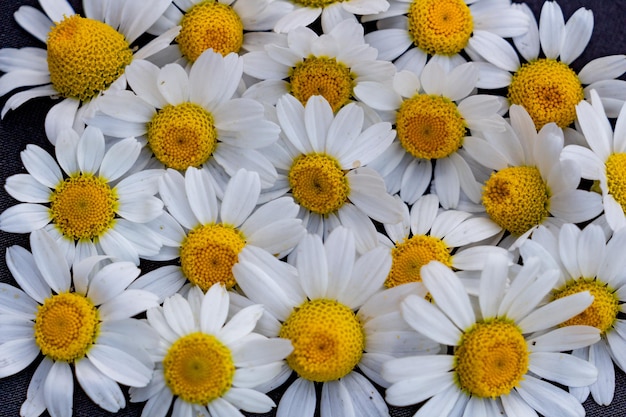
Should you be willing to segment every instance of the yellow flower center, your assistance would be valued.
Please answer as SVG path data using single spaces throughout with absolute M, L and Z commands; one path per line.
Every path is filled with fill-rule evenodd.
M 477 323 L 464 333 L 455 353 L 455 370 L 457 383 L 463 391 L 469 394 L 484 398 L 494 398 L 506 395 L 522 380 L 528 369 L 529 355 L 526 342 L 519 328 L 512 322 L 502 319 L 493 319 Z
M 515 235 L 521 235 L 533 227 L 542 223 L 549 214 L 549 199 L 550 193 L 537 168 L 529 166 L 520 166 L 516 167 L 509 167 L 497 172 L 493 172 L 483 188 L 482 202 L 489 217 L 499 226 Z
M 68 178 L 57 186 L 50 196 L 50 207 L 49 211 L 52 223 L 57 227 L 64 236 L 75 240 L 96 238 L 100 236 L 112 227 L 115 221 L 115 212 L 118 206 L 116 193 L 107 183 L 105 179 L 89 174 L 85 174 Z
M 569 282 L 562 288 L 553 293 L 553 299 L 557 299 L 584 291 L 588 291 L 594 298 L 592 304 L 581 313 L 562 323 L 561 326 L 578 325 L 586 325 L 598 328 L 603 335 L 611 329 L 617 318 L 619 311 L 619 302 L 617 294 L 605 283 L 597 279 L 591 278 L 580 278 Z
M 431 159 L 444 158 L 457 151 L 462 145 L 466 130 L 466 124 L 456 105 L 450 100 L 442 96 L 420 94 L 404 101 L 398 111 L 396 117 L 396 127 L 398 138 L 404 149 L 416 158 Z
M 606 171 L 608 191 L 621 206 L 626 213 L 626 153 L 612 153 L 606 161 Z
M 540 59 L 522 65 L 513 76 L 508 89 L 508 98 L 512 104 L 522 105 L 528 112 L 538 130 L 547 123 L 554 122 L 562 128 L 569 126 L 576 118 L 576 105 L 584 99 L 583 87 L 576 73 L 567 64 L 551 59 Z
M 463 50 L 468 43 L 473 30 L 473 19 L 469 8 L 463 0 L 414 0 L 409 7 L 408 16 L 409 33 L 415 45 L 432 55 L 454 55 Z
M 148 124 L 147 135 L 149 145 L 157 159 L 167 167 L 179 170 L 184 170 L 189 167 L 198 167 L 208 160 L 216 149 L 218 136 L 213 117 L 209 112 L 197 104 L 187 102 L 176 105 L 169 105 L 160 110 Z
M 291 93 L 304 105 L 311 96 L 316 95 L 321 95 L 327 100 L 334 112 L 349 102 L 352 95 L 354 77 L 349 68 L 344 64 L 337 62 L 335 58 L 317 57 L 312 56 L 298 63 L 292 70 L 289 78 L 290 82 Z
M 82 101 L 88 100 L 105 90 L 124 73 L 125 67 L 132 62 L 133 53 L 123 35 L 110 26 L 102 22 L 74 15 L 65 18 L 60 22 L 53 26 L 48 35 L 47 44 L 47 59 L 50 76 L 53 87 L 64 97 L 76 98 Z
M 55 361 L 73 362 L 85 356 L 90 347 L 95 343 L 99 329 L 99 315 L 97 310 L 90 300 L 83 296 L 75 293 L 68 292 L 52 296 L 46 299 L 43 304 L 39 307 L 36 315 L 34 327 L 35 341 L 42 353 Z
M 438 261 L 452 268 L 452 257 L 449 249 L 445 243 L 440 239 L 431 236 L 423 235 L 415 235 L 397 244 L 392 250 L 392 266 L 384 285 L 389 288 L 411 282 L 417 282 L 421 281 L 420 268 L 432 261 Z
M 229 288 L 233 287 L 236 282 L 231 269 L 238 261 L 238 255 L 246 244 L 244 235 L 234 227 L 222 224 L 201 225 L 190 231 L 182 243 L 180 251 L 180 258 L 182 271 L 189 281 L 206 291 L 215 283 L 220 283 Z
M 187 402 L 196 404 L 205 405 L 222 396 L 231 388 L 235 372 L 235 366 L 230 349 L 212 335 L 197 332 L 182 337 L 172 344 L 163 360 L 163 369 L 165 381 L 174 396 L 178 396 Z
M 224 56 L 232 52 L 238 53 L 243 43 L 243 23 L 232 7 L 215 0 L 206 0 L 197 4 L 184 14 L 180 24 L 181 30 L 176 40 L 182 53 L 189 61 L 193 62 L 205 51 L 210 48 Z
M 322 8 L 331 4 L 343 2 L 345 0 L 293 0 L 294 3 L 301 5 L 305 7 L 314 8 Z
M 322 154 L 306 154 L 296 158 L 289 171 L 288 178 L 294 199 L 302 206 L 313 212 L 324 215 L 334 212 L 343 206 L 347 200 L 350 190 L 348 180 L 338 161 L 330 156 Z
M 294 350 L 286 359 L 290 367 L 302 377 L 311 381 L 322 382 L 335 380 L 343 377 L 352 371 L 356 365 L 360 362 L 365 344 L 365 339 L 363 327 L 353 311 L 346 306 L 334 300 L 322 299 L 316 299 L 311 301 L 307 301 L 295 309 L 283 324 L 279 333 L 280 337 L 291 340 Z

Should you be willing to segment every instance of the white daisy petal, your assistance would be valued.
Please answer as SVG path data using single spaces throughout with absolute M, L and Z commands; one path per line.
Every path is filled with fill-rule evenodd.
M 524 13 L 528 17 L 529 25 L 528 31 L 523 35 L 513 37 L 513 41 L 516 48 L 524 59 L 528 62 L 535 59 L 539 56 L 540 48 L 539 31 L 535 17 L 532 11 L 528 5 L 524 3 L 519 4 L 513 4 L 513 6 Z
M 289 386 L 283 395 L 278 405 L 276 413 L 276 417 L 292 417 L 296 415 L 304 417 L 313 417 L 315 411 L 316 399 L 315 387 L 313 383 L 302 378 L 298 378 Z
M 562 389 L 548 382 L 533 377 L 527 374 L 519 383 L 519 387 L 516 389 L 524 401 L 525 401 L 534 409 L 543 415 L 574 416 L 585 416 L 585 411 L 581 404 L 571 395 Z
M 99 305 L 113 299 L 121 294 L 140 273 L 140 270 L 132 262 L 115 262 L 105 266 L 97 272 L 91 280 L 87 295 L 95 305 Z
M 41 415 L 46 410 L 46 406 L 44 398 L 44 383 L 51 368 L 54 362 L 45 356 L 37 367 L 32 377 L 28 386 L 27 395 L 26 399 L 20 408 L 20 412 L 24 415 Z
M 434 306 L 423 298 L 415 295 L 410 295 L 405 298 L 401 305 L 402 313 L 405 320 L 409 325 L 417 331 L 423 334 L 428 334 L 430 338 L 440 343 L 455 346 L 458 342 L 461 336 L 461 331 L 446 317 L 442 311 Z
M 201 224 L 208 224 L 216 221 L 218 214 L 218 206 L 215 191 L 206 171 L 189 166 L 185 173 L 185 190 L 190 208 L 195 216 Z
M 594 400 L 598 404 L 607 406 L 610 405 L 613 399 L 616 386 L 615 381 L 615 372 L 613 362 L 606 344 L 604 343 L 594 343 L 590 348 L 590 362 L 596 366 L 598 370 L 598 381 L 590 386 L 590 390 Z
M 255 390 L 244 388 L 232 387 L 221 397 L 232 404 L 238 409 L 239 409 L 254 413 L 265 413 L 270 411 L 276 405 L 272 399 L 266 395 Z
M 599 329 L 589 326 L 573 325 L 554 329 L 547 333 L 528 339 L 529 346 L 532 346 L 532 351 L 537 352 L 544 351 L 548 352 L 561 351 L 567 351 L 581 348 L 592 344 L 598 339 Z
M 163 311 L 168 324 L 176 333 L 182 336 L 190 333 L 195 330 L 196 325 L 193 313 L 189 304 L 180 294 L 175 294 L 175 295 L 165 300 L 163 304 Z
M 152 367 L 147 366 L 136 358 L 122 350 L 106 345 L 95 344 L 88 352 L 87 356 L 94 366 L 105 375 L 114 380 L 122 384 L 130 386 L 146 386 L 152 377 Z
M 440 413 L 443 415 L 449 415 L 454 410 L 462 410 L 465 402 L 469 401 L 469 397 L 466 396 L 453 384 L 435 394 L 425 403 L 419 409 L 413 417 L 426 417 L 436 415 Z M 457 413 L 456 415 L 461 415 Z
M 269 381 L 280 374 L 284 366 L 286 366 L 284 361 L 276 361 L 270 363 L 253 367 L 241 368 L 237 369 L 233 378 L 233 386 L 241 388 L 253 388 L 257 387 L 265 381 Z M 291 369 L 289 369 L 289 373 L 292 373 Z
M 275 338 L 271 339 L 263 338 L 248 339 L 245 343 L 232 347 L 231 348 L 234 362 L 237 367 L 250 367 L 257 366 L 283 359 L 290 354 L 293 349 L 290 341 L 286 339 Z
M 55 361 L 48 373 L 44 383 L 43 395 L 47 409 L 51 415 L 58 416 L 71 416 L 73 408 L 72 402 L 73 398 L 73 391 L 74 379 L 69 363 L 62 361 Z
M 118 384 L 114 381 L 104 375 L 93 366 L 89 360 L 83 360 L 76 361 L 75 366 L 76 378 L 82 388 L 92 401 L 99 405 L 102 408 L 110 412 L 116 412 L 125 407 L 126 403 L 124 396 Z
M 408 379 L 403 380 L 391 385 L 386 391 L 386 399 L 389 404 L 399 406 L 406 406 L 421 402 L 447 389 L 454 384 L 453 373 L 440 373 L 442 374 L 421 375 Z
M 7 248 L 6 253 L 6 264 L 12 275 L 20 287 L 25 292 L 36 301 L 42 304 L 51 294 L 50 286 L 46 282 L 37 267 L 32 254 L 27 250 L 19 246 L 15 245 Z
M 561 323 L 585 310 L 593 301 L 593 297 L 587 292 L 581 292 L 555 300 L 535 310 L 519 321 L 517 325 L 522 329 L 524 333 L 529 333 L 547 328 Z
M 69 290 L 71 282 L 69 267 L 66 262 L 63 254 L 52 237 L 45 231 L 40 229 L 31 233 L 30 242 L 34 261 L 46 282 L 56 293 L 60 293 Z
M 532 352 L 529 356 L 529 370 L 539 376 L 552 381 L 569 386 L 586 386 L 595 382 L 598 376 L 598 372 L 595 366 L 587 361 L 580 359 L 569 354 L 554 352 Z
M 565 25 L 563 37 L 563 42 L 560 48 L 560 61 L 569 64 L 579 57 L 586 47 L 591 37 L 594 23 L 593 19 L 593 15 L 591 11 L 581 7 L 570 17 Z
M 507 274 L 509 261 L 507 257 L 491 255 L 486 261 L 481 276 L 479 290 L 479 303 L 481 312 L 483 318 L 495 317 L 498 312 L 498 308 L 504 296 L 505 291 L 505 287 L 507 283 L 505 278 Z
M 172 216 L 183 226 L 188 229 L 192 229 L 198 225 L 198 221 L 195 216 L 189 204 L 185 191 L 185 181 L 182 175 L 177 171 L 169 169 L 159 180 L 159 194 L 163 202 Z
M 95 174 L 99 169 L 105 153 L 105 142 L 103 134 L 101 130 L 92 126 L 88 126 L 85 130 L 81 137 L 77 147 L 77 156 L 78 164 L 82 173 L 86 173 Z
M 500 68 L 514 73 L 520 66 L 519 58 L 512 46 L 501 37 L 490 32 L 482 30 L 475 30 L 468 44 L 489 62 Z
M 301 285 L 309 299 L 327 298 L 328 281 L 329 277 L 327 260 L 324 246 L 320 237 L 316 235 L 309 234 L 303 238 L 296 249 L 297 257 L 296 266 L 298 270 Z
M 188 76 L 184 68 L 176 64 L 168 64 L 161 69 L 157 78 L 157 86 L 160 92 L 169 104 L 175 105 L 183 103 L 189 99 L 189 81 Z
M 49 30 L 48 28 L 52 27 L 53 23 L 47 15 L 41 12 L 41 11 L 30 6 L 21 6 L 14 14 L 15 22 L 29 33 L 44 43 L 47 41 Z
M 38 146 L 29 144 L 24 151 L 21 152 L 21 159 L 27 171 L 38 181 L 49 188 L 54 189 L 63 178 L 61 171 L 51 155 Z
M 225 323 L 228 311 L 229 298 L 228 294 L 223 286 L 219 284 L 213 284 L 207 291 L 202 300 L 202 303 L 200 317 L 200 328 L 204 333 L 215 334 L 220 330 Z
M 578 76 L 582 84 L 589 85 L 599 81 L 614 79 L 620 77 L 626 70 L 626 55 L 611 55 L 594 59 L 585 64 L 578 74 Z
M 355 372 L 351 372 L 341 380 L 350 394 L 352 403 L 353 404 L 356 416 L 371 417 L 377 417 L 389 414 L 388 408 L 379 392 L 365 377 Z
M 259 175 L 255 172 L 250 172 L 243 170 L 239 170 L 230 180 L 224 194 L 220 211 L 221 221 L 228 224 L 231 224 L 236 227 L 240 226 L 252 212 L 257 203 L 261 190 L 261 185 Z
M 128 289 L 111 300 L 100 306 L 99 311 L 100 317 L 104 320 L 118 320 L 132 317 L 158 305 L 159 297 L 155 294 L 148 291 L 136 289 Z
M 560 6 L 555 2 L 545 2 L 541 10 L 539 25 L 539 33 L 542 49 L 547 58 L 555 59 L 559 56 L 565 30 L 565 24 L 563 15 Z
M 4 378 L 5 377 L 16 374 L 24 369 L 34 361 L 40 353 L 40 349 L 31 336 L 30 338 L 18 339 L 13 340 L 0 344 L 0 353 L 2 360 L 0 363 L 0 377 Z
M 113 181 L 118 179 L 129 170 L 138 158 L 141 149 L 141 145 L 135 138 L 127 138 L 115 144 L 108 150 L 104 156 L 98 173 L 109 181 Z
M 444 374 L 452 370 L 454 366 L 454 356 L 450 355 L 425 355 L 423 356 L 416 356 L 393 359 L 383 365 L 383 375 L 385 379 L 391 383 L 395 383 L 421 375 L 433 375 Z

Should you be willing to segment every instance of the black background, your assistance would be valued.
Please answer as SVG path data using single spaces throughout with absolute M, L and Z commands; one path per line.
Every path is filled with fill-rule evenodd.
M 47 97 L 29 101 L 14 111 L 10 111 L 0 123 L 0 173 L 2 186 L 9 175 L 25 172 L 19 155 L 28 143 L 37 144 L 52 153 L 52 147 L 45 136 L 44 129 L 45 114 L 55 102 Z M 591 40 L 585 51 L 571 66 L 577 71 L 592 59 L 609 55 L 626 53 L 626 0 L 611 1 L 575 0 L 561 0 L 559 3 L 567 20 L 580 6 L 593 10 L 595 26 Z M 43 44 L 29 34 L 16 24 L 12 16 L 19 6 L 27 4 L 38 7 L 37 0 L 16 1 L 2 0 L 0 4 L 0 47 L 20 48 L 27 46 L 43 47 Z M 39 360 L 16 375 L 0 379 L 0 417 L 18 416 L 20 407 L 26 397 L 27 386 Z M 621 370 L 616 370 L 616 390 L 613 402 L 609 407 L 598 406 L 590 399 L 584 405 L 589 417 L 609 417 L 626 416 L 626 376 Z M 88 417 L 114 416 L 133 417 L 140 415 L 143 404 L 134 404 L 127 402 L 127 407 L 114 414 L 103 411 L 88 399 L 76 383 L 74 393 L 74 415 Z M 6 247 L 13 245 L 28 247 L 28 235 L 11 234 L 0 231 L 0 253 L 4 254 Z M 0 261 L 0 282 L 16 285 L 6 266 L 3 254 Z M 0 186 L 0 212 L 17 203 Z M 417 410 L 417 406 L 404 408 L 391 408 L 391 417 L 409 417 Z M 531 0 L 526 2 L 538 17 L 543 0 Z M 77 12 L 83 12 L 79 1 L 70 1 Z M 275 392 L 270 395 L 278 402 L 281 392 Z M 6 97 L 0 99 L 0 108 L 5 104 Z M 147 269 L 152 265 L 141 265 Z M 264 416 L 273 416 L 272 412 Z

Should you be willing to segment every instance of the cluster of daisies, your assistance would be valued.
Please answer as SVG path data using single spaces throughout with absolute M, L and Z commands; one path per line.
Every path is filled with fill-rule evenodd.
M 142 403 L 142 416 L 228 416 L 271 412 L 280 417 L 387 417 L 400 407 L 421 405 L 415 416 L 584 416 L 587 397 L 608 407 L 615 392 L 615 367 L 626 371 L 626 256 L 626 80 L 626 54 L 596 58 L 577 72 L 569 66 L 584 50 L 593 32 L 593 12 L 582 7 L 566 20 L 557 2 L 546 1 L 537 17 L 526 4 L 500 0 L 83 0 L 81 15 L 65 0 L 39 0 L 40 8 L 20 6 L 14 20 L 45 46 L 0 49 L 0 94 L 7 97 L 1 117 L 37 96 L 57 99 L 44 120 L 51 151 L 30 143 L 20 154 L 25 172 L 10 175 L 3 187 L 16 202 L 0 214 L 0 231 L 29 235 L 29 249 L 16 245 L 6 249 L 6 263 L 15 283 L 0 283 L 0 378 L 10 377 L 37 363 L 20 412 L 22 416 L 72 416 L 74 383 L 101 409 L 115 414 L 129 402 Z

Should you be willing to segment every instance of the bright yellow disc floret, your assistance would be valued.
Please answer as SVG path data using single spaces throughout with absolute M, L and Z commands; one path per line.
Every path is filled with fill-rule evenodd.
M 626 153 L 613 153 L 608 158 L 605 164 L 606 168 L 606 172 L 608 192 L 621 206 L 626 213 Z
M 533 227 L 541 224 L 545 218 L 549 216 L 549 201 L 550 193 L 538 169 L 530 166 L 520 166 L 516 167 L 509 167 L 493 173 L 484 186 L 482 197 L 482 202 L 489 217 L 501 227 L 515 235 L 521 235 Z
M 468 43 L 473 30 L 473 20 L 470 9 L 463 0 L 414 0 L 409 7 L 408 16 L 408 26 L 409 33 L 415 45 L 432 55 L 455 55 L 464 49 Z
M 133 55 L 129 45 L 124 36 L 105 23 L 91 19 L 74 15 L 66 18 L 52 27 L 48 35 L 47 44 L 47 59 L 52 85 L 63 97 L 76 98 L 82 101 L 88 100 L 105 90 L 124 73 L 125 67 L 131 63 Z
M 294 348 L 293 352 L 286 359 L 289 366 L 303 378 L 311 381 L 322 382 L 335 380 L 343 377 L 352 371 L 356 365 L 360 362 L 365 344 L 365 338 L 363 328 L 359 320 L 351 309 L 337 301 L 325 299 L 316 299 L 304 303 L 295 309 L 283 324 L 280 331 L 279 336 L 290 340 Z
M 297 203 L 309 210 L 322 215 L 326 215 L 336 211 L 346 203 L 350 190 L 348 180 L 339 163 L 335 158 L 324 154 L 308 154 L 297 157 L 289 171 L 288 178 L 292 191 L 293 196 Z
M 466 124 L 456 105 L 450 100 L 442 96 L 420 94 L 404 101 L 398 111 L 396 117 L 396 127 L 398 139 L 405 150 L 416 158 L 431 159 L 444 158 L 457 151 L 462 145 L 466 130 Z
M 588 291 L 594 298 L 592 304 L 581 313 L 562 323 L 561 326 L 578 325 L 586 325 L 598 328 L 603 335 L 611 329 L 616 320 L 620 310 L 619 305 L 619 300 L 615 290 L 611 289 L 608 285 L 600 280 L 592 278 L 578 278 L 580 279 L 570 281 L 562 288 L 553 293 L 553 299 L 557 299 L 584 291 Z
M 97 238 L 113 227 L 115 220 L 115 212 L 119 204 L 115 192 L 104 179 L 90 174 L 83 174 L 66 179 L 57 186 L 50 196 L 50 217 L 52 222 L 65 237 L 76 240 Z
M 354 80 L 354 77 L 349 68 L 342 63 L 337 62 L 335 58 L 317 57 L 311 56 L 298 63 L 291 71 L 289 78 L 290 82 L 291 93 L 304 105 L 311 96 L 316 95 L 320 95 L 324 97 L 332 107 L 333 111 L 336 111 L 349 102 L 352 96 Z
M 512 322 L 502 319 L 494 319 L 477 323 L 463 334 L 455 353 L 455 375 L 457 383 L 463 391 L 473 396 L 485 398 L 494 398 L 509 394 L 512 389 L 516 387 L 528 370 L 529 354 L 526 342 L 519 328 Z
M 173 395 L 178 396 L 187 402 L 196 404 L 205 405 L 217 398 L 221 397 L 232 387 L 235 371 L 235 367 L 231 350 L 214 336 L 198 332 L 181 337 L 172 344 L 163 360 L 163 371 L 165 382 L 170 389 Z
M 236 282 L 231 269 L 238 261 L 238 255 L 247 243 L 242 233 L 234 227 L 218 223 L 214 224 L 201 225 L 190 231 L 182 243 L 180 251 L 180 259 L 182 271 L 189 281 L 206 291 L 215 283 L 221 283 L 227 288 L 233 287 Z
M 569 126 L 576 118 L 576 105 L 584 99 L 583 87 L 576 73 L 565 63 L 551 59 L 540 59 L 522 65 L 513 76 L 508 89 L 508 98 L 512 104 L 517 104 L 522 106 L 526 109 L 533 120 L 538 130 L 546 124 L 552 122 L 563 128 Z
M 99 330 L 99 315 L 97 309 L 90 300 L 83 296 L 72 292 L 53 295 L 45 300 L 39 308 L 35 319 L 34 330 L 35 342 L 44 355 L 55 361 L 73 362 L 84 357 L 90 348 L 95 343 Z
M 182 53 L 189 61 L 193 62 L 205 51 L 211 48 L 224 56 L 232 52 L 238 53 L 243 43 L 243 23 L 232 7 L 215 0 L 205 0 L 198 3 L 185 13 L 180 24 L 181 30 L 176 40 Z
M 214 118 L 209 112 L 197 104 L 187 102 L 176 105 L 169 105 L 160 110 L 148 124 L 147 131 L 148 143 L 156 158 L 167 167 L 180 170 L 184 170 L 190 167 L 198 167 L 208 160 L 217 147 L 217 131 L 214 124 Z
M 385 283 L 385 287 L 392 287 L 412 282 L 417 282 L 421 281 L 420 268 L 434 260 L 442 263 L 450 267 L 452 266 L 452 257 L 449 249 L 445 243 L 440 239 L 435 237 L 424 235 L 415 235 L 397 244 L 392 250 L 392 266 Z

